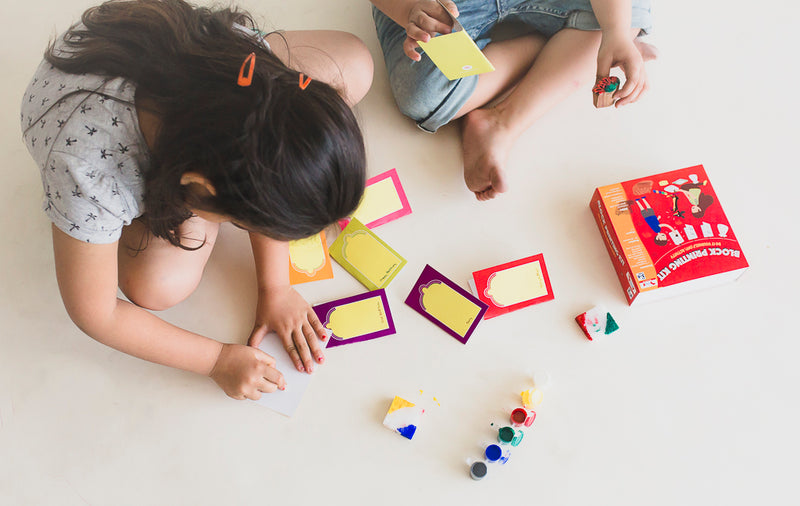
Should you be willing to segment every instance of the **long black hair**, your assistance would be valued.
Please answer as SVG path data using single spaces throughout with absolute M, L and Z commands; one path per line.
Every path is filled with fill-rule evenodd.
M 88 73 L 128 78 L 136 84 L 137 107 L 145 99 L 161 121 L 145 175 L 145 220 L 153 234 L 180 246 L 179 225 L 191 215 L 191 208 L 223 214 L 247 228 L 282 241 L 310 236 L 351 213 L 361 199 L 365 183 L 365 153 L 363 137 L 353 113 L 335 88 L 314 79 L 304 89 L 299 86 L 300 74 L 282 63 L 255 32 L 251 35 L 234 25 L 256 30 L 250 14 L 232 8 L 212 9 L 193 6 L 181 0 L 112 0 L 84 12 L 81 21 L 64 34 L 63 43 L 51 44 L 44 57 L 57 68 L 75 74 Z M 208 178 L 215 188 L 216 195 L 188 201 L 192 197 L 179 182 L 185 172 L 196 172 Z M 241 67 L 250 53 L 256 53 L 251 85 L 243 87 L 236 84 Z

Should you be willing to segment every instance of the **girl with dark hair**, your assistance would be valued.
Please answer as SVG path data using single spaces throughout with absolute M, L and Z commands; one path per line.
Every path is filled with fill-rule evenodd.
M 350 108 L 366 94 L 372 79 L 372 60 L 364 44 L 352 35 L 332 30 L 260 34 L 250 16 L 235 9 L 198 8 L 180 0 L 113 0 L 85 11 L 80 21 L 50 45 L 23 98 L 21 121 L 26 145 L 39 166 L 45 193 L 43 206 L 52 223 L 56 272 L 62 297 L 70 317 L 84 332 L 102 343 L 143 359 L 211 376 L 230 397 L 256 399 L 286 385 L 272 358 L 256 348 L 269 329 L 278 333 L 299 371 L 313 372 L 314 363 L 322 362 L 323 327 L 306 301 L 288 284 L 288 240 L 310 236 L 351 213 L 361 199 L 365 182 L 365 151 L 361 131 Z M 185 299 L 197 287 L 223 221 L 250 231 L 259 291 L 255 325 L 246 346 L 222 343 L 170 325 L 142 308 L 161 311 Z M 117 298 L 118 287 L 132 303 Z

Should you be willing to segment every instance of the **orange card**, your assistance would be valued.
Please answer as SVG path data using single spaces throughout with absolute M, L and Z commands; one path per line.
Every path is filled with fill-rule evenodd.
M 333 272 L 324 231 L 318 234 L 304 239 L 290 241 L 289 248 L 290 263 L 289 267 L 290 281 L 291 285 L 333 278 Z

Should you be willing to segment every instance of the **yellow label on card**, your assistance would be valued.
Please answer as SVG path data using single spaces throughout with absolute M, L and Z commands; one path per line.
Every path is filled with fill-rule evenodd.
M 386 287 L 407 262 L 357 219 L 352 219 L 348 225 L 331 246 L 330 253 L 333 258 L 370 290 Z
M 326 264 L 326 257 L 320 234 L 306 238 L 289 242 L 289 248 L 290 260 L 293 268 L 299 272 L 312 276 Z
M 326 325 L 339 339 L 344 340 L 387 329 L 389 325 L 381 297 L 373 297 L 366 299 L 346 304 L 334 308 L 329 316 L 329 321 Z
M 366 187 L 362 200 L 355 212 L 352 216 L 365 224 L 367 224 L 404 208 L 392 178 L 386 178 Z
M 324 279 L 331 279 L 333 274 L 329 256 L 324 231 L 310 237 L 289 242 L 289 250 L 290 264 L 289 269 L 290 283 L 295 284 Z
M 374 237 L 365 231 L 358 231 L 344 237 L 341 256 L 370 281 L 378 287 L 382 287 L 387 278 L 401 265 L 402 259 L 382 244 L 374 239 Z
M 428 286 L 422 288 L 422 295 L 421 305 L 425 311 L 462 337 L 466 335 L 475 319 L 480 312 L 481 308 L 447 285 L 440 282 L 433 282 Z
M 502 307 L 510 306 L 528 300 L 544 296 L 548 293 L 547 288 L 539 261 L 536 261 L 514 267 L 494 273 L 489 279 L 485 293 L 497 306 Z

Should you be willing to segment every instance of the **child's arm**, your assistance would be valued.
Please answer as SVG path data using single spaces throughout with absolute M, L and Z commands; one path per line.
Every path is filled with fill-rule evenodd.
M 324 359 L 321 343 L 327 336 L 322 325 L 310 305 L 291 286 L 289 280 L 289 252 L 288 243 L 275 240 L 259 234 L 251 233 L 250 237 L 255 260 L 258 288 L 258 301 L 255 324 L 248 343 L 251 346 L 257 347 L 267 332 L 271 330 L 277 333 L 298 370 L 313 373 L 314 362 L 322 363 Z
M 452 26 L 452 21 L 440 4 L 435 0 L 370 0 L 376 7 L 401 26 L 406 28 L 407 37 L 403 45 L 405 54 L 414 61 L 420 61 L 421 57 L 417 50 L 417 41 L 428 42 L 435 33 L 450 33 Z M 450 0 L 442 0 L 442 2 L 453 15 L 458 17 L 458 10 L 454 2 Z
M 209 376 L 231 397 L 239 399 L 259 399 L 262 392 L 272 392 L 277 388 L 285 388 L 283 376 L 274 368 L 275 360 L 261 351 L 242 345 L 224 344 L 177 327 L 162 320 L 146 310 L 118 298 L 117 243 L 98 245 L 88 244 L 72 238 L 53 225 L 53 240 L 56 274 L 62 298 L 69 316 L 83 332 L 100 342 L 125 353 L 153 362 Z
M 593 10 L 602 30 L 602 38 L 597 61 L 597 78 L 608 76 L 612 67 L 621 66 L 626 78 L 626 83 L 614 95 L 616 107 L 630 103 L 635 102 L 646 88 L 647 81 L 644 63 L 641 53 L 635 45 L 631 36 L 631 0 L 590 0 Z

